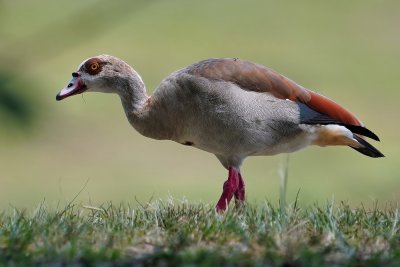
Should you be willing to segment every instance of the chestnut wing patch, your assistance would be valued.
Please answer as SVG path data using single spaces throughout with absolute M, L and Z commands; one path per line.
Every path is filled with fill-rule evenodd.
M 257 64 L 237 59 L 207 59 L 191 66 L 187 67 L 187 72 L 194 75 L 214 80 L 221 80 L 231 82 L 236 84 L 245 90 L 259 92 L 267 92 L 278 98 L 285 99 L 289 99 L 294 101 L 307 102 L 311 99 L 311 96 L 307 89 L 306 89 L 280 74 L 272 70 Z
M 306 105 L 315 110 L 341 122 L 350 125 L 355 125 L 362 126 L 362 123 L 350 112 L 340 105 L 324 96 L 318 94 L 312 91 L 308 90 L 310 92 L 311 98 L 309 102 L 305 102 Z
M 259 92 L 267 92 L 280 99 L 289 99 L 299 103 L 303 103 L 319 113 L 323 114 L 330 118 L 343 124 L 362 126 L 361 122 L 350 112 L 335 102 L 327 98 L 301 86 L 284 76 L 266 67 L 246 61 L 235 59 L 207 59 L 191 66 L 186 71 L 190 74 L 210 79 L 228 81 L 236 84 L 245 90 Z

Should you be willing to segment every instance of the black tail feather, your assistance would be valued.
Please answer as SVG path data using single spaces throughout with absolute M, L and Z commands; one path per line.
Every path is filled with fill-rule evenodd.
M 351 131 L 351 132 L 365 136 L 377 141 L 380 141 L 379 137 L 374 133 L 368 129 L 362 126 L 351 125 L 343 124 L 341 124 L 345 127 Z
M 350 147 L 367 156 L 375 158 L 382 157 L 384 157 L 384 155 L 378 150 L 366 141 L 360 137 L 355 134 L 354 135 L 354 139 L 358 141 L 362 146 L 362 147 Z
M 377 141 L 380 141 L 379 137 L 374 133 L 368 129 L 363 126 L 346 124 L 336 119 L 330 117 L 324 114 L 318 112 L 312 109 L 306 105 L 302 103 L 298 103 L 300 110 L 300 123 L 312 125 L 324 125 L 335 124 L 340 125 L 345 127 L 354 133 L 367 137 Z

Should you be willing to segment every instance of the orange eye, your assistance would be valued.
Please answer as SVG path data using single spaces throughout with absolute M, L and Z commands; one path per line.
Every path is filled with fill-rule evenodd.
M 99 65 L 96 61 L 96 63 L 92 63 L 90 66 L 90 68 L 92 71 L 96 71 L 99 67 Z
M 102 62 L 96 58 L 91 58 L 93 59 L 90 59 L 84 64 L 83 69 L 85 72 L 91 75 L 95 75 L 101 72 L 102 68 Z

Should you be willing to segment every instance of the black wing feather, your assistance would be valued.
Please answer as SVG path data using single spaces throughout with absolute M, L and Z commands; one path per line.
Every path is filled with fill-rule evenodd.
M 314 125 L 318 124 L 322 125 L 335 124 L 343 126 L 350 130 L 353 133 L 368 137 L 376 141 L 380 141 L 379 137 L 371 131 L 363 126 L 353 125 L 346 124 L 330 117 L 329 116 L 316 111 L 306 105 L 302 103 L 298 103 L 300 110 L 300 123 L 305 124 Z

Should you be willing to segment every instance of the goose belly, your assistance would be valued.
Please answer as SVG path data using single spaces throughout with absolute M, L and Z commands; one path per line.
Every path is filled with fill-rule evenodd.
M 215 124 L 211 123 L 205 127 L 192 127 L 193 131 L 187 132 L 180 138 L 176 141 L 182 144 L 192 146 L 205 151 L 218 155 L 236 155 L 244 157 L 252 155 L 273 155 L 281 153 L 287 153 L 296 151 L 306 147 L 312 143 L 313 139 L 306 130 L 294 125 L 290 125 L 284 126 L 284 122 L 275 129 L 276 121 L 274 127 L 266 126 L 265 128 L 253 127 L 248 125 L 244 128 L 238 128 L 237 124 L 228 125 L 222 124 L 225 127 L 214 127 L 211 125 L 218 125 L 219 120 L 215 120 Z M 279 127 L 286 128 L 283 132 L 279 130 Z
M 248 92 L 231 84 L 231 88 L 220 90 L 216 89 L 190 98 L 181 110 L 180 121 L 182 131 L 176 136 L 175 141 L 188 145 L 219 155 L 240 155 L 244 157 L 250 155 L 271 155 L 286 152 L 291 152 L 303 148 L 311 143 L 308 137 L 308 132 L 299 123 L 299 107 L 294 101 L 278 99 L 266 93 Z

